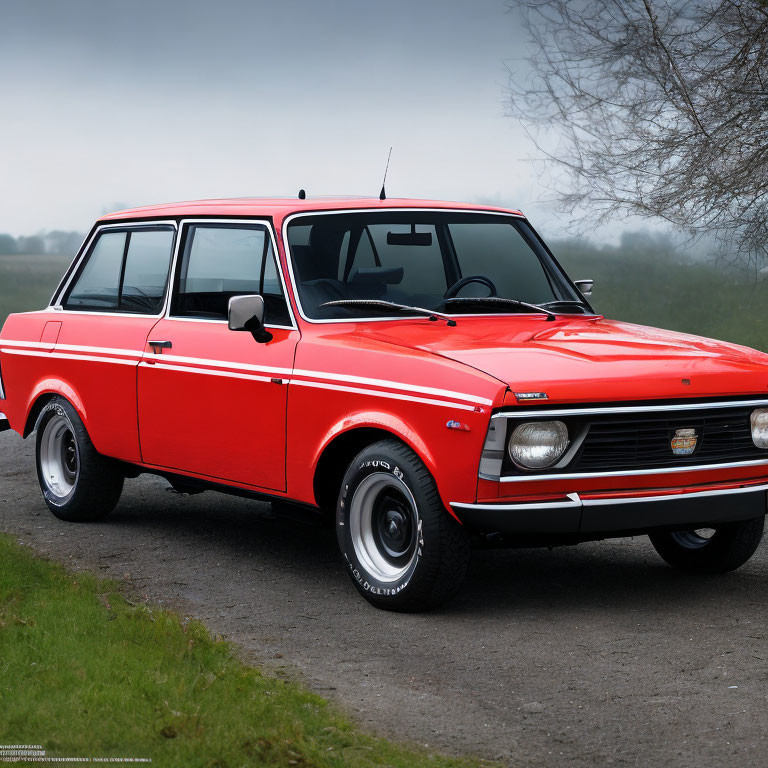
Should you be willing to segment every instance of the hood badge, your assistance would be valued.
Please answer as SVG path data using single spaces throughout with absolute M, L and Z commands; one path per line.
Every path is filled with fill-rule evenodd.
M 547 393 L 543 392 L 513 392 L 518 401 L 546 400 L 548 399 Z
M 694 428 L 676 429 L 670 443 L 671 449 L 674 455 L 679 456 L 687 456 L 692 454 L 697 446 L 698 436 Z

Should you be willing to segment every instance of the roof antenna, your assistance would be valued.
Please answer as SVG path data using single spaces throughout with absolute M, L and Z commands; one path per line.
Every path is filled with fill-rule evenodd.
M 298 193 L 298 199 L 302 200 L 306 199 L 306 192 L 304 189 L 300 189 Z
M 390 147 L 387 163 L 386 165 L 384 177 L 381 190 L 379 197 L 380 200 L 386 200 L 386 195 L 385 186 L 388 169 L 392 151 L 392 147 Z

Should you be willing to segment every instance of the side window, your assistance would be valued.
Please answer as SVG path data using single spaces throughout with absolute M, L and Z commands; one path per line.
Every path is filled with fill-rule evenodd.
M 155 230 L 130 232 L 122 284 L 120 308 L 126 311 L 157 314 L 162 308 L 169 272 L 174 230 Z
M 265 301 L 265 325 L 291 325 L 290 317 L 267 228 L 262 225 L 246 225 L 206 224 L 190 226 L 187 232 L 179 279 L 178 290 L 173 306 L 173 315 L 212 319 L 227 320 L 229 298 L 238 295 L 261 294 Z
M 125 232 L 106 232 L 99 236 L 76 280 L 69 290 L 63 305 L 67 309 L 114 310 L 118 308 L 120 275 L 127 236 Z
M 162 228 L 102 232 L 98 237 L 77 277 L 67 293 L 63 305 L 64 309 L 79 310 L 124 312 L 146 314 L 158 314 L 162 308 L 169 272 L 174 234 L 173 228 L 168 227 Z

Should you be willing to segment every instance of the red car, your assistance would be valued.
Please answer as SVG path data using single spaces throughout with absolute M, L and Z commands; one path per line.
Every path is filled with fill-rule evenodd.
M 554 545 L 646 533 L 662 557 L 673 566 L 696 572 L 724 572 L 740 566 L 753 554 L 762 536 L 768 485 L 768 356 L 736 345 L 604 319 L 588 304 L 590 281 L 572 282 L 522 214 L 501 208 L 415 200 L 275 200 L 205 201 L 148 207 L 112 214 L 98 221 L 45 310 L 9 316 L 0 336 L 0 425 L 36 437 L 37 472 L 46 503 L 57 517 L 71 521 L 100 520 L 116 506 L 126 478 L 146 472 L 162 475 L 180 492 L 214 489 L 333 512 L 342 557 L 356 587 L 373 605 L 415 611 L 438 604 L 456 591 L 466 573 L 471 539 L 497 540 L 510 546 Z

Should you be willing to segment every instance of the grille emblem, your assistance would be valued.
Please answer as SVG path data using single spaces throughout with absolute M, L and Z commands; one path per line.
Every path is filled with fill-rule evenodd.
M 673 454 L 677 456 L 687 456 L 693 453 L 697 444 L 698 436 L 694 428 L 676 429 L 670 443 Z

